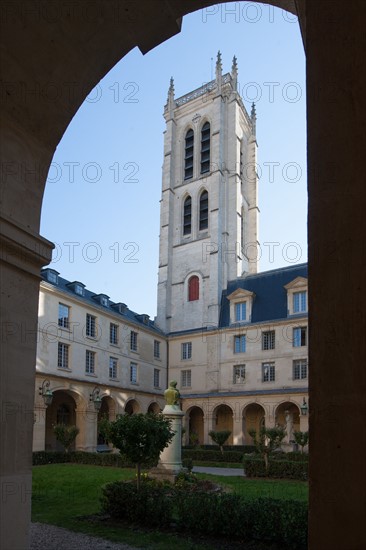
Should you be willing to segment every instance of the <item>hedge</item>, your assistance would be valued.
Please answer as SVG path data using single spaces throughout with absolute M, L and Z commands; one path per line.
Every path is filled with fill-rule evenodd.
M 266 473 L 264 460 L 261 458 L 244 456 L 243 464 L 246 477 L 268 477 L 272 478 L 306 480 L 308 479 L 308 461 L 290 460 L 284 460 L 269 458 L 269 469 Z
M 68 453 L 53 451 L 38 451 L 33 453 L 33 465 L 41 465 L 63 463 L 73 463 L 103 466 L 128 467 L 133 467 L 133 464 L 129 463 L 118 453 L 95 453 L 79 451 L 72 451 Z
M 248 499 L 237 494 L 225 493 L 190 492 L 186 490 L 157 484 L 143 483 L 138 493 L 135 483 L 118 481 L 103 486 L 101 499 L 103 512 L 110 514 L 114 519 L 131 522 L 135 524 L 147 526 L 167 526 L 173 521 L 178 530 L 189 534 L 221 538 L 234 541 L 262 541 L 281 544 L 281 548 L 304 550 L 307 548 L 307 504 L 299 501 L 267 498 Z
M 243 452 L 235 451 L 226 451 L 222 454 L 219 450 L 190 449 L 183 449 L 182 454 L 182 459 L 191 459 L 194 461 L 226 462 L 240 463 L 243 459 Z
M 241 452 L 242 454 L 255 452 L 257 448 L 253 445 L 224 445 L 224 453 L 231 451 Z M 213 451 L 217 452 L 219 449 L 217 445 L 187 445 L 182 447 L 182 450 L 202 450 Z

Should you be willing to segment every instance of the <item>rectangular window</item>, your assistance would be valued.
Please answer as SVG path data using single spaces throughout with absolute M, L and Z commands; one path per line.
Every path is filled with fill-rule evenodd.
M 295 292 L 293 295 L 293 313 L 307 312 L 306 301 L 306 291 L 302 291 L 300 292 Z
M 233 384 L 243 384 L 245 381 L 245 365 L 237 365 L 233 367 Z
M 92 314 L 86 314 L 86 336 L 94 338 L 96 337 L 96 317 L 91 315 Z
M 138 333 L 131 331 L 130 336 L 130 349 L 133 351 L 137 351 L 137 339 Z
M 133 384 L 137 384 L 137 371 L 138 365 L 135 363 L 131 362 L 130 365 L 130 382 Z
M 181 386 L 184 387 L 191 387 L 191 370 L 185 370 L 181 371 Z
M 299 360 L 294 360 L 293 363 L 293 379 L 295 380 L 306 379 L 307 377 L 307 360 L 305 359 L 301 359 Z
M 262 349 L 264 350 L 268 350 L 275 349 L 275 331 L 264 331 L 266 332 L 262 332 Z
M 57 364 L 58 368 L 68 369 L 69 367 L 69 345 L 59 342 L 58 345 L 58 360 Z
M 237 336 L 234 336 L 234 353 L 241 353 L 246 352 L 246 335 L 241 335 Z
M 154 379 L 153 377 L 154 387 L 156 388 L 160 387 L 160 370 L 158 369 L 154 369 Z
M 62 327 L 63 328 L 69 328 L 70 311 L 69 307 L 63 304 L 59 303 L 58 316 L 58 326 Z
M 306 346 L 307 344 L 307 327 L 297 327 L 293 329 L 293 347 L 299 347 Z
M 192 355 L 192 344 L 191 342 L 181 343 L 181 356 L 182 360 L 184 360 L 191 359 Z
M 237 303 L 235 306 L 235 320 L 238 321 L 245 321 L 246 319 L 246 302 L 241 302 L 243 303 Z
M 89 351 L 91 350 L 86 350 L 86 355 L 85 370 L 86 374 L 94 374 L 95 372 L 95 352 Z
M 118 359 L 113 357 L 110 357 L 109 360 L 109 378 L 112 379 L 116 379 L 117 377 L 117 371 Z
M 160 358 L 160 342 L 156 340 L 154 340 L 154 358 Z
M 118 344 L 118 325 L 111 323 L 110 324 L 110 343 L 116 345 Z
M 265 362 L 267 363 L 262 363 L 262 381 L 265 382 L 270 382 L 275 381 L 275 363 L 273 362 Z

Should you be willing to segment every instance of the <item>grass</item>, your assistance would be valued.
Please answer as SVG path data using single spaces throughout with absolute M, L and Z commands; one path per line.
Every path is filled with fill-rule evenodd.
M 213 547 L 211 543 L 190 540 L 185 536 L 181 536 L 159 532 L 131 529 L 109 521 L 92 521 L 85 516 L 92 516 L 100 511 L 99 499 L 102 485 L 111 481 L 134 479 L 136 470 L 128 469 L 72 464 L 51 464 L 33 467 L 32 521 L 51 524 L 105 538 L 117 542 L 123 542 L 141 548 L 149 548 L 155 550 L 169 550 L 173 547 L 177 550 L 206 550 Z M 242 477 L 230 477 L 199 474 L 200 478 L 209 479 L 220 484 L 237 493 L 249 498 L 260 496 L 270 496 L 276 498 L 292 498 L 300 500 L 307 500 L 307 482 L 281 480 L 268 480 L 246 479 Z

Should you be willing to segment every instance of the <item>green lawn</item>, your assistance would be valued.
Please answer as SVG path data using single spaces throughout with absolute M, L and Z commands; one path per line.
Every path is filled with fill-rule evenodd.
M 133 479 L 136 471 L 129 469 L 71 464 L 51 464 L 33 467 L 32 521 L 53 524 L 76 531 L 97 535 L 110 540 L 123 542 L 142 548 L 150 548 L 156 550 L 169 550 L 173 547 L 178 550 L 206 550 L 212 546 L 201 543 L 195 543 L 183 536 L 168 535 L 157 532 L 143 532 L 100 521 L 92 522 L 84 517 L 90 515 L 98 513 L 100 509 L 99 500 L 102 485 L 111 481 Z M 200 474 L 199 477 L 210 479 L 246 497 L 251 498 L 258 496 L 270 496 L 276 498 L 292 498 L 303 500 L 307 499 L 307 483 L 298 481 L 260 480 Z

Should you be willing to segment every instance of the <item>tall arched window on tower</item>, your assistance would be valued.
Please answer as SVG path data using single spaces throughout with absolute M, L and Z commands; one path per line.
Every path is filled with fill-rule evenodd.
M 192 129 L 189 129 L 186 134 L 185 139 L 185 146 L 184 169 L 184 180 L 189 179 L 193 177 L 193 163 L 194 141 L 194 133 Z
M 210 167 L 210 125 L 207 121 L 203 126 L 201 130 L 201 171 L 200 169 L 201 174 L 209 171 Z
M 205 189 L 201 194 L 200 196 L 199 207 L 199 230 L 204 230 L 208 228 L 208 193 Z
M 183 212 L 183 235 L 187 235 L 191 234 L 191 221 L 192 205 L 192 201 L 190 196 L 189 196 L 185 199 L 184 203 Z
M 194 275 L 192 276 L 191 276 L 188 282 L 188 301 L 194 301 L 199 300 L 199 280 L 198 276 Z

